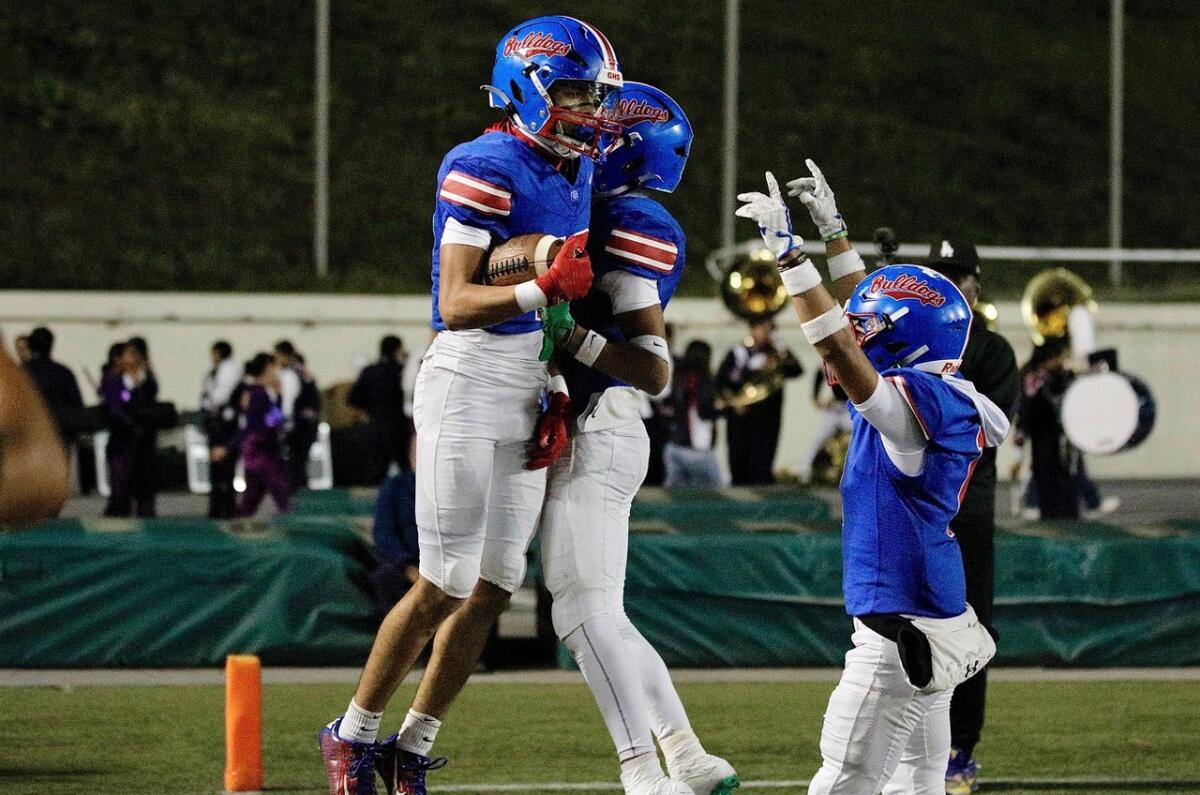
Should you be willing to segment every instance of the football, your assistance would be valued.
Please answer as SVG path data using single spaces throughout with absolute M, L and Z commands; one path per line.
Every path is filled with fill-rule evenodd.
M 535 279 L 547 271 L 564 243 L 561 239 L 547 234 L 534 233 L 515 236 L 493 248 L 486 265 L 483 280 L 485 284 L 496 286 L 510 286 Z

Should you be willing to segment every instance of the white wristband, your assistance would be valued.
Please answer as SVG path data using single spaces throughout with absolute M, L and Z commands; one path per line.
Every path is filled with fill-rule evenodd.
M 561 393 L 565 395 L 569 395 L 567 384 L 564 376 L 560 375 L 555 375 L 550 377 L 548 382 L 547 389 L 547 393 Z
M 827 267 L 831 280 L 835 281 L 859 271 L 865 272 L 866 266 L 861 256 L 854 248 L 827 259 Z
M 806 258 L 798 264 L 780 271 L 782 281 L 789 295 L 795 296 L 808 291 L 821 284 L 821 278 L 813 263 Z
M 575 359 L 586 366 L 592 366 L 607 343 L 606 339 L 595 331 L 589 330 L 579 348 L 574 355 Z
M 817 344 L 843 328 L 848 327 L 849 323 L 846 317 L 844 309 L 839 306 L 835 306 L 822 314 L 802 324 L 801 328 L 810 344 Z
M 530 280 L 519 284 L 514 287 L 514 297 L 522 312 L 527 312 L 548 306 L 548 298 L 535 281 Z

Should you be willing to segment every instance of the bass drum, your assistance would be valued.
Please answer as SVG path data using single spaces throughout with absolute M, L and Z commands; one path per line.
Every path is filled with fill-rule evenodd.
M 1156 412 L 1155 401 L 1148 387 L 1138 378 L 1119 372 L 1083 374 L 1073 382 L 1064 395 L 1061 411 L 1061 420 L 1065 433 L 1074 446 L 1087 454 L 1110 454 L 1136 447 L 1147 437 L 1153 428 Z

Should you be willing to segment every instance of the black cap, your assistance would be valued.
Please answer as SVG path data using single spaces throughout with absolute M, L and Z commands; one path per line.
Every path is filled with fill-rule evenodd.
M 954 239 L 947 238 L 936 241 L 931 245 L 928 262 L 929 267 L 951 278 L 970 276 L 981 277 L 979 257 L 973 244 Z

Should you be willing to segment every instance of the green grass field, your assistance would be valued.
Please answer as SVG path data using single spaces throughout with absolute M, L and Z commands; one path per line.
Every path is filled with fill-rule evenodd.
M 218 686 L 142 686 L 136 687 L 0 688 L 0 794 L 78 792 L 100 795 L 220 793 L 223 767 L 223 689 Z M 1200 780 L 1200 683 L 1188 682 L 1009 682 L 991 684 L 987 730 L 977 753 L 988 776 L 1008 779 L 1085 778 Z M 433 793 L 443 785 L 617 781 L 616 761 L 589 692 L 581 685 L 479 684 L 469 685 L 446 722 L 436 752 L 450 756 L 450 766 L 430 776 Z M 696 728 L 709 749 L 732 760 L 745 780 L 807 780 L 818 766 L 817 744 L 822 714 L 831 683 L 710 683 L 679 686 Z M 275 685 L 264 688 L 265 786 L 270 793 L 323 793 L 323 773 L 314 742 L 315 729 L 342 710 L 353 689 L 348 685 Z M 1035 785 L 1001 784 L 1004 792 L 1143 792 L 1161 790 L 1200 792 L 1200 786 L 1148 784 L 1132 787 L 1113 784 L 1063 788 Z M 385 717 L 385 727 L 393 731 L 404 711 L 399 705 Z M 394 703 L 405 705 L 413 690 L 407 686 Z M 800 787 L 742 791 L 804 792 Z

